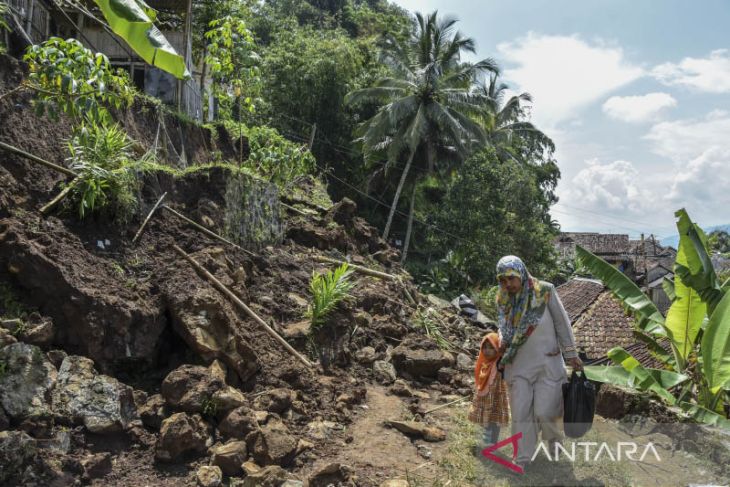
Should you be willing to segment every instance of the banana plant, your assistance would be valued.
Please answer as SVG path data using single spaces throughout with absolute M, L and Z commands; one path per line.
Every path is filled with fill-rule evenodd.
M 176 51 L 162 33 L 154 24 L 156 17 L 156 11 L 150 7 L 142 0 L 95 0 L 114 33 L 118 35 L 147 63 L 171 74 L 180 79 L 186 79 L 190 77 L 185 61 Z
M 730 427 L 730 422 L 718 414 L 729 398 L 725 389 L 730 385 L 730 294 L 719 284 L 707 250 L 707 236 L 691 219 L 683 208 L 676 213 L 680 242 L 675 265 L 675 278 L 664 282 L 664 290 L 674 300 L 665 318 L 633 281 L 609 264 L 581 247 L 576 247 L 579 261 L 607 286 L 636 319 L 635 337 L 646 344 L 654 356 L 661 361 L 666 370 L 644 368 L 634 357 L 620 347 L 610 350 L 607 355 L 617 365 L 612 367 L 592 366 L 586 367 L 586 375 L 593 380 L 653 392 L 671 405 L 677 405 L 698 421 Z M 659 341 L 669 342 L 671 353 L 665 352 Z M 682 384 L 681 392 L 675 395 L 672 390 L 677 391 Z M 692 402 L 684 401 L 688 397 L 692 398 Z

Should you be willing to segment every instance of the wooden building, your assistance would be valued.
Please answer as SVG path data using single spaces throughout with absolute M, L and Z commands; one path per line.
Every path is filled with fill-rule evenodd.
M 201 74 L 194 64 L 192 58 L 192 0 L 147 0 L 147 4 L 153 8 L 173 15 L 181 20 L 181 25 L 169 29 L 163 25 L 160 30 L 175 49 L 184 59 L 192 78 L 187 80 L 179 80 L 167 73 L 146 63 L 121 39 L 94 18 L 101 18 L 101 13 L 92 13 L 93 2 L 86 2 L 88 12 L 82 12 L 77 9 L 69 7 L 59 8 L 61 4 L 51 0 L 9 0 L 12 15 L 18 20 L 24 31 L 33 43 L 40 43 L 52 36 L 77 39 L 94 52 L 101 52 L 109 58 L 113 66 L 127 70 L 133 83 L 142 91 L 174 107 L 196 120 L 203 120 L 203 107 L 201 89 L 205 84 L 201 79 Z

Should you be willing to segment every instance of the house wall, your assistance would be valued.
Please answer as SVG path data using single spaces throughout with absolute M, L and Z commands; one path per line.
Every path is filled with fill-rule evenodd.
M 5 0 L 12 10 L 33 42 L 38 43 L 42 42 L 48 38 L 50 30 L 50 15 L 48 10 L 43 3 L 36 0 Z

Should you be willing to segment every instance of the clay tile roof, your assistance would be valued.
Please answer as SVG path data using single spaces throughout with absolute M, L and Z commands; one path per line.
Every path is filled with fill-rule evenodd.
M 589 359 L 598 359 L 604 357 L 607 351 L 616 346 L 626 347 L 635 343 L 635 339 L 633 335 L 634 325 L 634 319 L 627 315 L 619 301 L 613 297 L 610 291 L 603 291 L 593 303 L 580 316 L 573 324 L 573 329 L 578 350 L 585 353 Z
M 597 298 L 604 288 L 603 284 L 597 281 L 586 279 L 575 278 L 557 287 L 558 294 L 569 316 L 571 322 L 575 322 L 580 316 Z
M 639 342 L 627 347 L 624 347 L 628 353 L 630 353 L 643 367 L 647 368 L 664 369 L 664 364 L 653 356 L 645 343 Z M 659 341 L 659 345 L 668 352 L 670 352 L 670 346 L 668 340 L 664 339 Z

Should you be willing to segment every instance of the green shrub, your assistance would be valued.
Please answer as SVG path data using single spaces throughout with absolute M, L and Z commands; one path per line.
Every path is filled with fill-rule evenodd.
M 86 120 L 98 123 L 110 123 L 112 118 L 106 107 L 120 108 L 130 104 L 133 98 L 133 91 L 127 74 L 123 71 L 113 69 L 108 58 L 99 52 L 95 54 L 75 39 L 65 40 L 53 37 L 43 43 L 29 47 L 24 57 L 29 67 L 29 75 L 24 84 L 37 92 L 34 104 L 38 115 L 46 114 L 55 120 L 61 111 L 76 121 Z
M 133 143 L 118 125 L 109 126 L 93 124 L 80 126 L 68 143 L 70 155 L 68 161 L 70 166 L 79 176 L 70 183 L 70 201 L 77 207 L 80 218 L 84 218 L 90 214 L 102 209 L 110 216 L 121 223 L 127 222 L 136 212 L 138 204 L 137 197 L 139 186 L 138 173 L 149 170 L 153 167 L 150 154 L 138 160 L 133 155 Z

